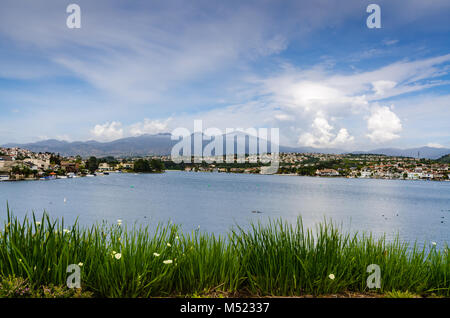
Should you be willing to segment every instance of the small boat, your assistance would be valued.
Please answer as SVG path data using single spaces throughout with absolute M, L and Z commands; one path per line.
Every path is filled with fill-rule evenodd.
M 95 177 L 95 174 L 87 174 L 86 177 Z

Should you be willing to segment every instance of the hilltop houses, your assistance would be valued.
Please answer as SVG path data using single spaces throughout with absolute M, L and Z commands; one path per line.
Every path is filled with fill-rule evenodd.
M 13 166 L 14 166 L 14 162 L 10 156 L 0 156 L 0 181 L 5 181 L 10 179 L 10 177 L 9 176 Z
M 305 176 L 390 179 L 421 180 L 449 180 L 450 165 L 434 160 L 367 154 L 331 154 L 309 153 L 280 153 L 278 174 L 298 175 Z M 106 157 L 98 159 L 94 157 L 84 159 L 79 156 L 75 157 L 64 157 L 50 153 L 36 153 L 20 148 L 0 148 L 0 181 L 17 180 L 28 180 L 58 178 L 69 178 L 77 176 L 94 175 L 95 173 L 106 174 L 116 171 L 134 171 L 135 163 L 142 161 L 142 157 L 132 158 L 122 158 Z M 150 162 L 155 158 L 169 167 L 186 171 L 205 172 L 221 172 L 255 174 L 273 174 L 272 167 L 266 165 L 270 158 L 266 155 L 247 155 L 243 161 L 239 161 L 235 158 L 230 162 L 222 162 L 223 157 L 210 157 L 199 163 L 191 162 L 192 158 L 188 158 L 179 165 L 175 164 L 169 156 L 149 156 L 145 159 Z

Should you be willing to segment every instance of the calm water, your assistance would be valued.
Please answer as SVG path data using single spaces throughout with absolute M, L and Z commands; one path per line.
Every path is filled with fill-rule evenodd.
M 153 224 L 157 222 L 170 220 L 181 225 L 186 232 L 198 228 L 210 232 L 225 233 L 234 225 L 248 226 L 249 222 L 259 220 L 266 223 L 269 218 L 282 218 L 293 223 L 301 215 L 305 225 L 311 226 L 325 218 L 331 218 L 351 231 L 371 231 L 376 237 L 385 233 L 389 239 L 398 234 L 404 240 L 411 242 L 416 240 L 420 243 L 434 241 L 441 245 L 445 242 L 450 242 L 450 182 L 411 181 L 304 177 L 290 176 L 179 172 L 172 171 L 162 174 L 113 174 L 105 176 L 47 181 L 13 182 L 0 182 L 0 202 L 3 206 L 0 219 L 5 219 L 7 200 L 15 216 L 22 216 L 33 211 L 40 213 L 45 210 L 53 217 L 64 217 L 66 223 L 71 224 L 77 216 L 81 224 L 88 225 L 104 220 L 114 222 L 121 218 L 124 223 Z M 251 212 L 257 209 L 261 214 Z

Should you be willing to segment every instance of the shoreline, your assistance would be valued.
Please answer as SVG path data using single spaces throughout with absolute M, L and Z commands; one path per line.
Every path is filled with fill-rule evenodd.
M 414 179 L 392 178 L 381 178 L 359 177 L 333 176 L 314 176 L 294 174 L 282 174 L 278 173 L 274 174 L 249 173 L 237 172 L 228 172 L 206 171 L 191 171 L 171 169 L 165 171 L 176 171 L 190 173 L 203 173 L 226 174 L 256 175 L 279 176 L 302 177 L 316 178 L 335 179 L 333 178 L 348 179 L 374 180 L 386 180 L 409 181 L 420 181 L 443 182 L 450 182 L 450 180 L 444 180 L 422 179 Z
M 332 179 L 336 178 L 345 179 L 351 179 L 374 180 L 385 180 L 392 181 L 390 180 L 401 181 L 412 181 L 435 182 L 450 182 L 450 180 L 419 179 L 399 178 L 384 178 L 362 177 L 333 176 L 319 176 L 321 175 L 312 176 L 308 175 L 290 174 L 277 173 L 273 174 L 250 173 L 238 172 L 229 172 L 207 171 L 192 171 L 173 169 L 167 169 L 160 172 L 146 172 L 108 171 L 107 174 L 91 175 L 83 175 L 70 177 L 60 178 L 57 177 L 44 180 L 40 178 L 27 178 L 16 180 L 11 179 L 7 180 L 0 180 L 0 183 L 5 182 L 13 182 L 36 181 L 51 181 L 67 179 L 83 178 L 87 177 L 106 176 L 110 174 L 115 174 L 119 173 L 128 174 L 162 174 L 168 171 L 175 171 L 189 173 L 205 173 L 226 174 L 259 175 L 274 175 L 279 176 L 300 177 L 319 178 Z

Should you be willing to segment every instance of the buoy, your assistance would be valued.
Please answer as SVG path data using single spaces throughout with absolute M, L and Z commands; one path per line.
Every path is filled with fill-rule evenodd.
M 66 197 L 65 199 L 64 197 L 64 203 L 68 202 L 67 201 Z

